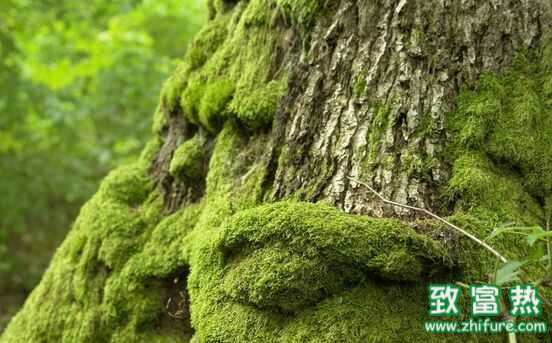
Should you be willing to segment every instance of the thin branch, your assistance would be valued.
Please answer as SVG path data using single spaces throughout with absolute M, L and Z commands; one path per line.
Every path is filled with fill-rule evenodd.
M 549 271 L 552 271 L 552 252 L 551 241 L 550 237 L 547 237 L 547 245 L 548 263 L 547 267 Z M 547 218 L 546 223 L 546 231 L 550 231 L 550 218 Z
M 457 284 L 457 285 L 466 289 L 469 289 L 469 285 L 466 284 L 458 281 L 456 281 L 455 284 Z
M 379 193 L 367 184 L 359 180 L 355 179 L 351 177 L 346 177 L 349 179 L 367 188 L 379 198 L 384 203 L 399 207 L 424 213 L 429 216 L 435 219 L 440 221 L 460 233 L 469 238 L 486 249 L 498 258 L 501 262 L 506 263 L 509 261 L 502 255 L 492 247 L 486 243 L 470 233 L 433 213 L 425 209 L 399 203 L 389 200 L 385 198 Z

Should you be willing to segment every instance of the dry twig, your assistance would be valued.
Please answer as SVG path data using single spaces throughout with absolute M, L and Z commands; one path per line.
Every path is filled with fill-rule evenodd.
M 509 261 L 506 258 L 492 247 L 472 234 L 459 227 L 455 225 L 443 218 L 425 209 L 399 203 L 389 200 L 385 198 L 379 193 L 367 184 L 359 180 L 349 177 L 347 178 L 367 188 L 379 198 L 384 203 L 403 208 L 420 212 L 424 213 L 429 216 L 440 221 L 460 233 L 469 238 L 490 252 L 498 258 L 501 262 L 506 263 Z
M 367 184 L 359 180 L 350 177 L 347 178 L 367 188 L 379 198 L 384 203 L 403 208 L 416 211 L 421 212 L 443 223 L 452 228 L 458 232 L 469 238 L 490 252 L 498 258 L 501 262 L 506 263 L 509 261 L 502 255 L 492 247 L 486 243 L 470 233 L 439 216 L 425 209 L 417 207 L 399 203 L 389 200 L 385 198 L 379 193 L 374 189 Z M 508 333 L 508 337 L 509 343 L 517 343 L 516 333 Z

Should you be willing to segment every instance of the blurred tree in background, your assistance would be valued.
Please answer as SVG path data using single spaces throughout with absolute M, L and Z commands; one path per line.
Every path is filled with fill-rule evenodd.
M 151 117 L 162 82 L 175 66 L 176 60 L 184 54 L 183 48 L 205 20 L 206 13 L 203 0 L 94 0 L 82 1 L 60 0 L 1 0 L 0 5 L 0 332 L 39 279 L 55 248 L 66 233 L 83 202 L 91 195 L 106 172 L 114 166 L 137 155 L 149 133 Z

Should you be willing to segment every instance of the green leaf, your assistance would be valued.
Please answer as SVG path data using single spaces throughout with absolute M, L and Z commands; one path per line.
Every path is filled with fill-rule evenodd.
M 552 232 L 547 232 L 541 229 L 541 231 L 537 231 L 528 235 L 527 240 L 529 246 L 533 246 L 537 241 L 544 240 L 547 238 L 552 237 Z
M 527 260 L 527 261 L 534 262 L 539 262 L 541 258 L 545 255 L 545 250 L 543 245 L 539 244 L 540 245 L 531 246 Z
M 520 281 L 519 277 L 519 273 L 521 272 L 520 268 L 525 264 L 519 261 L 509 261 L 496 271 L 494 283 L 500 286 L 513 282 Z
M 493 231 L 486 239 L 486 241 L 487 241 L 500 235 L 509 233 L 526 235 L 525 231 L 526 232 L 536 232 L 534 231 L 539 230 L 543 231 L 541 227 L 536 226 L 533 226 L 529 227 L 499 227 L 494 230 Z
M 539 260 L 539 262 L 546 262 L 550 260 L 552 260 L 552 255 L 550 254 L 549 254 L 542 256 Z

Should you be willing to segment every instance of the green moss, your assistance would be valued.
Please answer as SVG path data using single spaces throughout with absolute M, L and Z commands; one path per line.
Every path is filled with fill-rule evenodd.
M 425 45 L 427 38 L 424 32 L 423 28 L 415 28 L 411 30 L 409 39 L 407 43 L 407 48 L 410 53 L 414 55 L 419 55 L 428 50 L 428 49 Z
M 353 342 L 377 341 L 386 342 L 427 340 L 431 342 L 460 341 L 465 337 L 437 336 L 410 329 L 424 322 L 426 311 L 426 289 L 421 280 L 459 266 L 466 276 L 481 275 L 481 270 L 469 259 L 478 249 L 466 250 L 458 265 L 452 262 L 450 249 L 417 232 L 402 221 L 351 215 L 324 204 L 284 202 L 260 206 L 266 167 L 261 159 L 254 159 L 270 139 L 270 135 L 258 134 L 248 138 L 240 126 L 229 119 L 217 136 L 209 165 L 206 193 L 199 203 L 187 206 L 170 215 L 163 211 L 163 198 L 152 186 L 146 174 L 149 164 L 143 161 L 116 171 L 105 181 L 97 195 L 84 207 L 74 228 L 59 251 L 39 288 L 34 292 L 22 313 L 14 320 L 3 338 L 6 342 L 60 341 L 77 342 L 187 342 L 192 336 L 192 330 L 168 316 L 166 306 L 168 299 L 188 289 L 191 297 L 192 319 L 196 341 L 237 342 L 318 342 L 344 338 Z M 173 280 L 186 280 L 187 270 L 192 270 L 187 285 Z M 484 336 L 473 341 L 486 341 Z
M 521 260 L 526 252 L 523 237 L 512 235 L 502 235 L 489 239 L 492 233 L 501 222 L 496 216 L 492 217 L 483 217 L 478 213 L 474 215 L 458 213 L 446 219 L 478 237 L 483 239 L 494 248 L 510 260 Z M 458 273 L 457 278 L 462 280 L 466 283 L 478 283 L 485 282 L 492 283 L 495 271 L 501 266 L 501 262 L 492 254 L 484 249 L 477 243 L 469 239 L 459 239 L 454 248 L 456 265 Z
M 161 224 L 157 225 L 161 218 L 163 205 L 162 198 L 153 188 L 147 174 L 149 163 L 140 161 L 115 170 L 103 182 L 98 192 L 83 208 L 68 237 L 59 249 L 41 283 L 30 297 L 20 315 L 16 316 L 2 338 L 2 342 L 140 342 L 144 341 L 161 342 L 187 342 L 191 335 L 185 332 L 180 324 L 171 322 L 165 306 L 173 282 L 163 279 L 182 270 L 188 265 L 181 258 L 179 242 L 193 226 L 198 210 L 192 206 L 165 219 Z
M 538 223 L 542 220 L 542 211 L 536 203 L 552 194 L 552 155 L 549 150 L 552 145 L 552 108 L 546 86 L 552 76 L 552 70 L 547 67 L 546 54 L 538 54 L 529 58 L 520 54 L 511 68 L 499 74 L 487 74 L 482 77 L 473 89 L 464 89 L 459 98 L 458 111 L 451 116 L 450 124 L 454 134 L 454 150 L 450 153 L 455 159 L 452 178 L 447 192 L 461 199 L 464 208 L 474 207 L 500 215 L 504 220 L 512 219 L 523 222 Z
M 187 118 L 192 122 L 202 126 L 213 132 L 217 132 L 228 118 L 237 119 L 243 124 L 255 129 L 270 126 L 278 105 L 286 90 L 287 71 L 279 70 L 276 74 L 272 71 L 279 69 L 277 57 L 274 52 L 284 30 L 274 25 L 266 16 L 275 11 L 274 3 L 270 1 L 253 0 L 248 2 L 231 3 L 232 11 L 223 10 L 215 3 L 218 13 L 209 28 L 200 34 L 186 60 L 193 68 L 186 83 L 181 87 L 182 91 L 180 102 Z
M 294 24 L 306 31 L 306 30 L 310 28 L 313 23 L 315 18 L 320 12 L 324 6 L 325 2 L 321 0 L 306 0 L 302 1 L 288 0 L 276 0 L 276 4 L 280 7 L 292 22 Z
M 172 160 L 171 159 L 169 170 L 172 175 L 177 178 L 184 178 L 190 180 L 194 180 L 201 176 L 203 168 L 204 154 L 200 138 L 196 134 L 193 138 L 186 141 L 179 146 L 175 151 Z
M 155 136 L 147 142 L 145 146 L 140 155 L 139 160 L 143 163 L 147 164 L 151 163 L 154 159 L 159 150 L 160 150 L 162 142 L 160 138 L 157 136 Z
M 535 223 L 542 215 L 542 209 L 539 203 L 524 190 L 520 176 L 496 166 L 483 154 L 465 153 L 454 162 L 453 169 L 453 176 L 449 181 L 446 193 L 450 201 L 455 201 L 458 210 L 466 210 L 482 218 L 487 218 L 491 215 L 494 219 L 503 221 L 512 220 L 519 223 Z
M 271 341 L 294 342 L 322 342 L 345 337 L 352 342 L 378 341 L 385 342 L 429 340 L 436 342 L 462 340 L 458 337 L 426 335 L 423 331 L 410 329 L 420 324 L 426 316 L 426 287 L 410 284 L 408 280 L 419 281 L 423 276 L 451 266 L 448 254 L 439 244 L 417 233 L 400 221 L 349 215 L 327 205 L 289 202 L 281 202 L 238 212 L 227 220 L 218 228 L 212 229 L 198 237 L 191 259 L 193 268 L 189 281 L 189 288 L 193 299 L 192 306 L 193 321 L 200 341 L 238 342 L 262 342 Z M 234 318 L 230 322 L 223 318 Z
M 118 201 L 129 205 L 134 206 L 144 201 L 147 196 L 152 189 L 152 185 L 145 174 L 145 170 L 146 166 L 142 163 L 135 163 L 133 164 L 125 165 L 111 172 L 103 181 L 99 189 L 99 195 L 114 199 Z
M 363 94 L 364 96 L 365 89 L 366 91 L 367 83 L 363 76 L 358 76 L 355 81 L 353 85 L 353 93 L 357 99 L 358 98 L 361 97 Z
M 228 80 L 217 80 L 219 81 L 214 81 L 207 86 L 199 105 L 199 120 L 202 125 L 212 131 L 217 131 L 228 116 L 227 107 L 231 100 L 235 91 L 233 83 Z
M 229 11 L 239 0 L 208 0 L 208 8 L 210 12 L 209 15 L 214 18 L 215 17 L 219 14 L 224 14 L 224 13 Z
M 187 86 L 182 93 L 180 99 L 180 104 L 182 108 L 187 119 L 191 122 L 198 125 L 200 124 L 199 115 L 199 106 L 204 93 L 205 88 L 205 84 L 199 75 L 193 75 L 188 81 Z
M 278 5 L 296 25 L 309 26 L 323 7 L 319 1 L 210 1 L 213 21 L 201 34 L 182 65 L 164 87 L 154 129 L 159 134 L 166 126 L 166 115 L 179 115 L 217 135 L 207 169 L 205 193 L 199 201 L 169 214 L 164 210 L 164 198 L 147 173 L 162 143 L 160 139 L 151 140 L 137 163 L 117 169 L 106 178 L 97 194 L 83 208 L 74 227 L 54 259 L 44 279 L 2 337 L 2 342 L 303 342 L 427 342 L 494 341 L 496 336 L 439 336 L 412 329 L 427 320 L 426 283 L 434 279 L 472 281 L 487 280 L 497 261 L 470 240 L 458 238 L 433 221 L 424 235 L 402 221 L 349 215 L 328 205 L 290 202 L 262 205 L 268 165 L 263 153 L 271 143 L 271 134 L 257 129 L 269 126 L 286 89 L 287 71 L 274 54 L 287 28 L 276 25 L 272 17 Z M 453 170 L 446 194 L 459 212 L 449 219 L 480 237 L 485 237 L 506 217 L 529 223 L 541 215 L 540 196 L 548 199 L 547 158 L 539 147 L 527 157 L 522 154 L 527 144 L 517 140 L 534 134 L 532 144 L 550 144 L 547 139 L 551 64 L 543 61 L 538 68 L 516 66 L 511 76 L 492 76 L 475 90 L 467 90 L 460 98 L 459 111 L 451 119 L 456 141 L 451 162 Z M 177 147 L 170 165 L 172 176 L 195 180 L 203 175 L 205 143 L 197 136 Z M 391 122 L 389 105 L 380 105 L 375 112 L 368 138 L 371 162 L 387 163 L 379 149 Z M 192 322 L 196 332 L 168 315 L 167 302 L 189 289 L 191 297 Z M 511 258 L 521 255 L 519 241 L 509 237 L 491 240 L 492 245 Z M 534 125 L 513 132 L 520 137 L 494 137 L 521 124 L 520 113 Z M 403 154 L 404 168 L 420 169 L 422 162 L 416 155 Z M 365 87 L 360 80 L 353 91 L 362 94 Z M 445 237 L 446 246 L 428 237 Z M 526 102 L 525 106 L 505 97 L 510 96 Z M 279 158 L 285 159 L 285 146 Z
M 163 109 L 163 108 L 160 103 L 156 110 L 153 117 L 152 130 L 152 134 L 156 135 L 160 134 L 162 131 L 168 127 L 168 121 Z
M 364 284 L 347 291 L 337 296 L 326 299 L 314 307 L 310 308 L 299 315 L 279 333 L 280 342 L 379 342 L 383 343 L 404 342 L 496 342 L 497 337 L 489 335 L 441 335 L 429 334 L 421 330 L 416 330 L 425 320 L 431 320 L 427 316 L 427 288 L 419 285 L 404 285 L 393 283 L 385 283 L 368 281 Z
M 187 52 L 186 60 L 189 62 L 192 69 L 196 69 L 204 65 L 206 61 L 210 58 L 224 41 L 228 34 L 226 26 L 226 21 L 218 18 L 208 24 L 198 35 L 198 38 L 194 40 Z
M 161 278 L 168 276 L 174 272 L 177 267 L 183 267 L 187 265 L 187 261 L 181 252 L 183 239 L 191 232 L 198 220 L 203 208 L 201 204 L 195 204 L 180 210 L 169 216 L 163 218 L 153 230 L 149 239 L 139 254 L 133 256 L 132 260 L 128 263 L 127 270 L 136 275 L 143 276 L 153 276 Z M 163 253 L 159 252 L 159 247 L 164 247 Z
M 165 82 L 162 89 L 161 94 L 161 105 L 168 112 L 174 112 L 178 111 L 181 93 L 185 86 L 189 73 L 190 68 L 188 63 L 183 62 L 179 64 L 176 70 Z M 159 121 L 162 118 L 158 118 Z
M 209 172 L 207 176 L 207 197 L 216 197 L 216 196 L 229 193 L 234 183 L 232 166 L 238 150 L 241 145 L 239 134 L 237 130 L 236 125 L 231 122 L 226 122 L 222 130 L 218 135 L 216 139 L 216 143 L 209 165 Z
M 230 110 L 237 114 L 238 118 L 247 125 L 254 128 L 266 127 L 271 125 L 280 100 L 287 90 L 286 81 L 284 80 L 280 80 L 278 81 L 271 81 L 263 87 L 257 89 L 248 94 L 244 92 L 242 97 L 237 97 L 230 105 Z
M 436 243 L 424 236 L 419 235 L 407 226 L 396 220 L 379 220 L 358 216 L 348 215 L 330 206 L 305 203 L 283 202 L 238 213 L 227 226 L 227 233 L 225 237 L 225 249 L 232 250 L 244 244 L 258 247 L 265 242 L 283 241 L 287 249 L 308 256 L 309 252 L 319 256 L 323 255 L 327 263 L 334 261 L 341 264 L 355 264 L 358 268 L 367 270 L 386 278 L 398 280 L 417 280 L 422 273 L 422 261 L 430 268 L 432 260 L 443 260 L 445 254 L 443 249 Z M 407 251 L 412 258 L 406 259 L 396 258 Z M 408 262 L 402 266 L 398 264 L 391 268 L 391 262 Z M 287 237 L 293 237 L 292 241 L 287 243 Z
M 288 312 L 298 311 L 318 301 L 327 295 L 336 293 L 343 289 L 348 282 L 359 282 L 362 278 L 362 272 L 327 263 L 324 258 L 318 255 L 302 254 L 293 253 L 284 247 L 273 246 L 259 249 L 242 258 L 237 257 L 234 266 L 230 266 L 225 276 L 223 290 L 232 300 L 242 303 L 248 303 L 261 308 L 273 308 Z M 322 274 L 330 277 L 321 278 Z
M 374 119 L 372 120 L 371 129 L 368 133 L 368 138 L 370 153 L 368 161 L 376 161 L 380 153 L 381 141 L 385 139 L 385 134 L 391 124 L 389 107 L 385 106 L 374 106 Z

